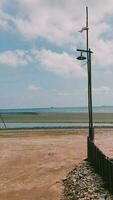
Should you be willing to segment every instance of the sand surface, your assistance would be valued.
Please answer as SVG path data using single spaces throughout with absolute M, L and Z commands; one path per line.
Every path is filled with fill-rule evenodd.
M 0 200 L 54 200 L 60 200 L 63 189 L 62 180 L 73 167 L 87 157 L 86 148 L 86 142 L 87 130 L 81 130 L 50 130 L 18 131 L 14 131 L 0 132 Z M 106 132 L 104 129 L 98 136 L 96 141 L 100 144 L 101 142 L 102 133 L 104 133 L 104 138 L 108 138 L 108 134 L 106 137 Z M 111 131 L 109 136 L 113 135 Z
M 103 153 L 110 158 L 113 158 L 113 129 L 104 129 L 106 130 L 100 129 L 99 132 L 99 134 L 96 134 L 95 141 L 96 145 L 100 148 Z

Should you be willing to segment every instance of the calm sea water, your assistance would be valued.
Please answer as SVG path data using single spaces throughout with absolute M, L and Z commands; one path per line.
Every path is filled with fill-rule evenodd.
M 88 108 L 86 107 L 51 107 L 47 108 L 29 108 L 13 109 L 0 109 L 0 113 L 17 113 L 15 112 L 19 113 L 21 112 L 24 113 L 50 113 L 54 112 L 59 113 L 73 113 L 84 112 L 88 112 Z M 103 112 L 101 113 L 108 112 L 113 112 L 113 106 L 97 106 L 93 107 L 93 112 Z
M 62 123 L 56 122 L 58 123 L 6 123 L 6 128 L 9 129 L 16 129 L 16 128 L 20 129 L 24 128 L 22 129 L 31 128 L 31 129 L 34 128 L 42 129 L 47 128 L 57 128 L 55 129 L 60 128 L 88 128 L 88 123 Z M 95 123 L 93 124 L 95 128 L 99 127 L 98 128 L 104 127 L 102 128 L 113 128 L 113 124 L 111 123 L 105 123 L 107 124 L 99 123 Z M 1 129 L 5 129 L 4 125 L 2 124 L 4 123 L 0 123 L 0 127 Z

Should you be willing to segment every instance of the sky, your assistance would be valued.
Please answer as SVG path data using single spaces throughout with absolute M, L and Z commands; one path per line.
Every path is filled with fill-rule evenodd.
M 113 0 L 99 0 L 97 1 L 89 0 L 22 0 L 0 0 L 0 108 L 27 108 L 44 107 L 87 106 L 87 70 L 86 61 L 80 62 L 76 58 L 80 54 L 75 50 L 78 48 L 86 49 L 86 39 L 85 30 L 82 34 L 78 31 L 85 26 L 85 10 L 87 5 L 89 9 L 89 47 L 93 50 L 92 61 L 92 81 L 93 101 L 93 105 L 113 105 Z

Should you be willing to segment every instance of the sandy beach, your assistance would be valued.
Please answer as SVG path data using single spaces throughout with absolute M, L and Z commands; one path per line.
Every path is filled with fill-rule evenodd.
M 0 134 L 0 199 L 3 200 L 37 200 L 60 200 L 62 196 L 63 189 L 62 180 L 72 168 L 83 160 L 87 157 L 87 151 L 86 144 L 88 131 L 80 129 L 71 130 L 65 129 L 67 130 L 37 130 L 5 131 L 1 131 Z M 113 129 L 100 129 L 95 131 L 96 133 L 96 142 L 102 147 L 101 139 L 104 140 L 104 145 L 107 151 L 107 152 L 111 152 L 111 145 L 109 148 L 109 139 L 113 138 Z M 113 150 L 111 154 L 113 155 Z

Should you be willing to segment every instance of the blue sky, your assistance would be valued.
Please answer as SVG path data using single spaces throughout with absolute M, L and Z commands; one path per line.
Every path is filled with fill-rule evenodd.
M 81 63 L 75 59 L 79 55 L 76 51 L 77 48 L 85 48 L 85 32 L 81 33 L 78 32 L 81 28 L 85 26 L 85 10 L 86 4 L 89 8 L 89 39 L 90 47 L 94 53 L 92 57 L 92 70 L 93 92 L 93 105 L 113 105 L 113 26 L 113 0 L 98 0 L 100 1 L 86 0 L 82 1 L 76 0 L 12 0 L 1 0 L 0 3 L 0 95 L 0 108 L 46 107 L 53 106 L 87 106 L 87 73 L 86 62 Z

